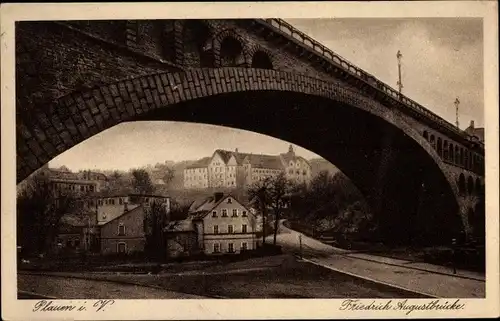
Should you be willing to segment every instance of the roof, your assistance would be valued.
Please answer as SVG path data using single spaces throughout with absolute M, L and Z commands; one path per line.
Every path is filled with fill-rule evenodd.
M 203 168 L 208 166 L 210 162 L 211 158 L 212 157 L 205 157 L 201 159 L 186 167 L 186 169 L 199 168 Z
M 165 232 L 195 232 L 195 230 L 193 226 L 192 221 L 188 219 L 184 220 L 181 220 L 169 222 L 165 228 L 164 229 Z
M 251 155 L 246 159 L 248 159 L 252 167 L 259 168 L 272 169 L 276 169 L 278 170 L 283 168 L 281 161 L 279 157 L 280 156 L 264 155 L 257 155 L 253 154 L 255 155 Z
M 133 208 L 128 211 L 121 214 L 106 222 L 99 222 L 98 224 L 99 226 L 103 226 L 108 224 L 118 219 L 119 218 L 124 217 L 124 216 L 132 213 L 139 210 L 143 210 L 143 206 L 141 205 L 140 205 Z
M 218 149 L 214 152 L 214 156 L 216 153 L 220 155 L 220 156 L 226 165 L 227 164 L 234 152 L 233 151 L 229 151 L 220 149 Z
M 233 198 L 234 200 L 244 207 L 250 212 L 246 206 L 245 207 L 244 202 L 241 201 L 236 197 L 230 194 L 223 194 L 223 195 L 219 200 L 215 201 L 215 196 L 211 196 L 205 199 L 205 201 L 199 206 L 192 211 L 189 215 L 189 216 L 192 220 L 201 219 L 203 218 L 222 202 L 229 197 Z

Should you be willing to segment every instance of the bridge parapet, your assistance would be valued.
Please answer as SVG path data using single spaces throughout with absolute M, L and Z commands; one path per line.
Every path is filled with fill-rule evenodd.
M 260 23 L 265 25 L 292 38 L 297 44 L 302 46 L 320 56 L 331 64 L 344 71 L 373 88 L 386 94 L 396 102 L 413 111 L 442 126 L 454 134 L 459 136 L 463 139 L 469 141 L 473 140 L 472 136 L 457 128 L 444 119 L 413 100 L 401 94 L 396 90 L 350 62 L 332 51 L 325 46 L 304 33 L 282 19 L 273 18 L 271 19 L 256 19 Z

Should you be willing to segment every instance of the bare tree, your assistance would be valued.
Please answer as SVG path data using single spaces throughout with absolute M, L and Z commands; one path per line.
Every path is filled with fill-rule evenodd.
M 274 177 L 270 176 L 251 185 L 248 191 L 249 198 L 258 200 L 263 219 L 263 241 L 265 244 L 265 233 L 267 210 L 268 207 L 272 208 L 274 216 L 274 229 L 273 244 L 276 245 L 279 222 L 282 212 L 288 202 L 288 196 L 292 188 L 292 184 L 286 177 L 284 173 L 282 173 Z
M 74 193 L 69 190 L 58 190 L 49 180 L 45 175 L 41 174 L 29 178 L 23 190 L 18 193 L 17 198 L 17 210 L 18 242 L 27 254 L 45 253 L 49 248 L 57 234 L 62 216 L 67 213 L 74 210 L 76 206 L 75 197 Z
M 133 177 L 133 186 L 136 191 L 141 194 L 152 194 L 154 190 L 154 189 L 149 173 L 144 169 L 132 169 L 131 173 Z
M 166 167 L 165 172 L 165 173 L 162 178 L 165 184 L 167 185 L 174 179 L 175 175 L 175 170 L 170 167 Z

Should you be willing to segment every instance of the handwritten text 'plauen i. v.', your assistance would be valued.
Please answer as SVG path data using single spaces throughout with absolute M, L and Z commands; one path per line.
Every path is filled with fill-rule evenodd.
M 113 300 L 107 300 L 85 301 L 77 305 L 73 304 L 59 304 L 53 301 L 42 300 L 36 302 L 33 308 L 33 312 L 61 312 L 84 311 L 93 311 L 97 312 L 106 310 L 105 308 L 109 307 L 116 302 Z

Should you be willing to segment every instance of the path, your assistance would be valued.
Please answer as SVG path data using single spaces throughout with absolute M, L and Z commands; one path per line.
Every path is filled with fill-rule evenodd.
M 286 250 L 299 254 L 299 236 L 302 242 L 302 255 L 309 261 L 336 271 L 343 272 L 378 282 L 399 287 L 435 297 L 466 298 L 485 298 L 485 283 L 482 274 L 466 271 L 457 271 L 457 275 L 449 274 L 446 267 L 389 258 L 363 253 L 355 253 L 327 245 L 298 232 L 285 227 L 282 220 L 276 242 Z M 272 235 L 267 240 L 272 242 Z

